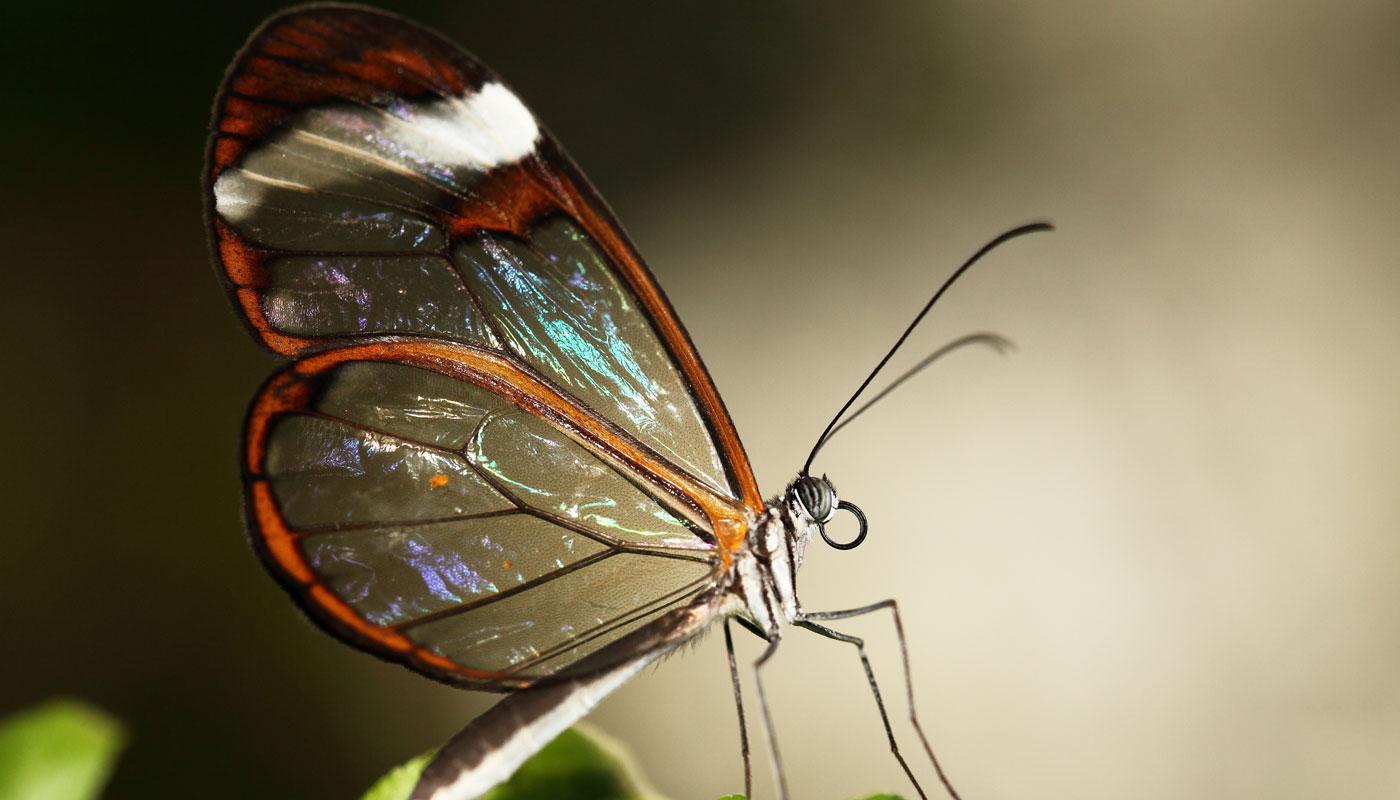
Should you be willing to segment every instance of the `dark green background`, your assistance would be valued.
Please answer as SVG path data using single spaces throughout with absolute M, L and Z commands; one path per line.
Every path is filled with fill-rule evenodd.
M 792 3 L 407 3 L 395 7 L 456 39 L 503 75 L 568 147 L 629 227 L 704 352 L 769 494 L 789 478 L 823 423 L 945 271 L 1001 228 L 1050 215 L 1062 232 L 1014 244 L 956 289 L 900 364 L 970 330 L 997 329 L 1021 345 L 1012 360 L 960 353 L 836 439 L 819 464 L 872 518 L 871 540 L 851 554 L 817 551 L 802 577 L 812 607 L 844 607 L 894 594 L 904 601 L 922 704 L 943 757 L 969 798 L 1388 797 L 1400 791 L 1400 498 L 1393 485 L 1400 468 L 1400 313 L 1400 15 L 1394 3 Z M 307 624 L 253 558 L 240 527 L 236 451 L 245 401 L 274 364 L 238 325 L 207 261 L 199 183 L 209 104 L 226 63 L 273 3 L 29 4 L 0 9 L 0 322 L 4 527 L 0 579 L 0 712 L 56 695 L 80 695 L 125 719 L 133 735 L 111 797 L 351 798 L 391 764 L 439 743 L 491 698 L 456 692 L 348 649 Z M 887 788 L 911 794 L 891 760 L 851 653 L 792 637 L 775 664 L 775 707 L 797 797 L 838 797 Z M 711 797 L 741 788 L 723 658 L 713 638 L 619 693 L 596 718 L 632 746 L 661 789 L 676 798 Z M 888 626 L 878 619 L 863 626 L 883 681 L 897 681 Z
M 187 796 L 247 798 L 346 796 L 398 759 L 433 745 L 450 730 L 414 724 L 415 710 L 448 690 L 342 649 L 306 625 L 253 559 L 240 531 L 236 448 L 245 401 L 274 362 L 244 337 L 207 262 L 199 184 L 210 102 L 223 70 L 250 30 L 279 3 L 49 5 L 8 3 L 3 13 L 5 207 L 0 226 L 8 277 L 5 300 L 7 496 L 20 499 L 0 566 L 7 662 L 0 690 L 0 710 L 56 694 L 78 694 L 109 709 L 133 727 L 132 744 L 111 787 L 115 797 Z M 854 6 L 623 3 L 595 9 L 580 4 L 432 3 L 395 4 L 394 9 L 444 31 L 503 74 L 555 130 L 625 217 L 631 186 L 722 160 L 725 152 L 774 128 L 791 97 L 809 90 L 803 75 L 858 13 Z M 369 680 L 383 687 L 378 700 L 368 700 L 354 688 Z

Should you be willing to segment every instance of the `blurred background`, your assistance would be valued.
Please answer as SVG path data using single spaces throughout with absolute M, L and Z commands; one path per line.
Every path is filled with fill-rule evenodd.
M 968 331 L 995 330 L 1018 343 L 1011 357 L 973 348 L 946 358 L 841 434 L 816 464 L 870 515 L 872 535 L 856 552 L 816 549 L 801 579 L 808 608 L 841 608 L 893 596 L 903 603 L 924 724 L 964 798 L 1400 797 L 1400 321 L 1400 7 L 1392 2 L 1035 3 L 477 3 L 457 1 L 392 6 L 446 33 L 503 74 L 569 148 L 625 222 L 689 327 L 734 416 L 766 494 L 781 490 L 830 416 L 948 271 L 995 233 L 1030 218 L 1051 217 L 1061 230 L 1000 249 L 949 294 L 893 369 Z M 0 713 L 58 694 L 85 697 L 127 720 L 133 735 L 110 797 L 298 798 L 354 796 L 389 766 L 441 742 L 494 697 L 451 690 L 352 650 L 312 628 L 256 562 L 241 532 L 236 451 L 245 402 L 275 363 L 243 334 L 208 264 L 199 183 L 209 104 L 227 61 L 273 3 L 7 4 L 0 16 L 4 111 L 0 243 L 6 265 L 3 325 L 4 556 L 0 560 Z M 794 630 L 773 666 L 773 708 L 796 798 L 840 798 L 881 788 L 913 795 L 890 755 L 852 650 Z M 741 790 L 737 737 L 721 637 L 715 636 L 624 688 L 591 719 L 630 745 L 661 791 L 684 800 Z M 897 650 L 887 618 L 846 625 L 867 638 L 887 695 L 899 706 Z

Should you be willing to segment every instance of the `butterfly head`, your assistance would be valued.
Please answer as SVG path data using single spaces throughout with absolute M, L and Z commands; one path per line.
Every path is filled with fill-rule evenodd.
M 854 504 L 839 499 L 834 486 L 824 474 L 820 479 L 803 473 L 789 488 L 790 501 L 800 507 L 815 522 L 824 541 L 834 548 L 844 550 L 855 549 L 864 539 L 867 532 L 867 523 L 863 512 Z M 847 510 L 855 516 L 860 526 L 857 536 L 848 542 L 838 542 L 829 537 L 824 526 L 835 517 L 837 510 Z

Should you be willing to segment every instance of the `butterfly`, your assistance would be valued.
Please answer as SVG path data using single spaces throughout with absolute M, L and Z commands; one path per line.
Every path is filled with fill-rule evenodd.
M 905 646 L 895 602 L 820 614 L 802 609 L 794 584 L 809 543 L 818 535 L 837 548 L 855 547 L 866 535 L 865 515 L 809 467 L 846 412 L 949 284 L 995 243 L 1045 225 L 1028 225 L 997 238 L 949 279 L 825 431 L 798 476 L 778 497 L 764 502 L 733 424 L 696 349 L 655 280 L 605 204 L 557 142 L 499 77 L 444 37 L 398 16 L 365 7 L 311 4 L 276 15 L 257 29 L 233 62 L 217 95 L 207 152 L 205 198 L 212 252 L 233 304 L 255 339 L 288 361 L 256 394 L 247 413 L 242 456 L 247 528 L 264 565 L 317 624 L 355 647 L 454 686 L 510 693 L 451 740 L 424 771 L 413 798 L 439 800 L 477 798 L 636 673 L 717 623 L 722 622 L 739 713 L 746 794 L 751 792 L 748 740 L 730 622 L 769 642 L 756 665 L 762 702 L 762 669 L 791 624 L 855 646 L 864 662 L 864 643 L 824 623 L 888 609 Z M 860 533 L 845 543 L 828 536 L 826 526 L 841 509 L 856 516 Z M 898 748 L 867 662 L 892 749 L 921 796 L 926 796 Z M 941 781 L 953 792 L 914 717 L 915 727 Z M 771 753 L 777 758 L 766 701 L 760 703 Z M 778 793 L 789 795 L 778 764 Z

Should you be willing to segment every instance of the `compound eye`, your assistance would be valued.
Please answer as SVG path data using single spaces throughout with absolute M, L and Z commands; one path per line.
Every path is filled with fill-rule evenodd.
M 836 509 L 834 492 L 825 480 L 807 476 L 803 476 L 793 486 L 792 491 L 797 500 L 812 518 L 819 523 L 828 522 L 834 515 Z

